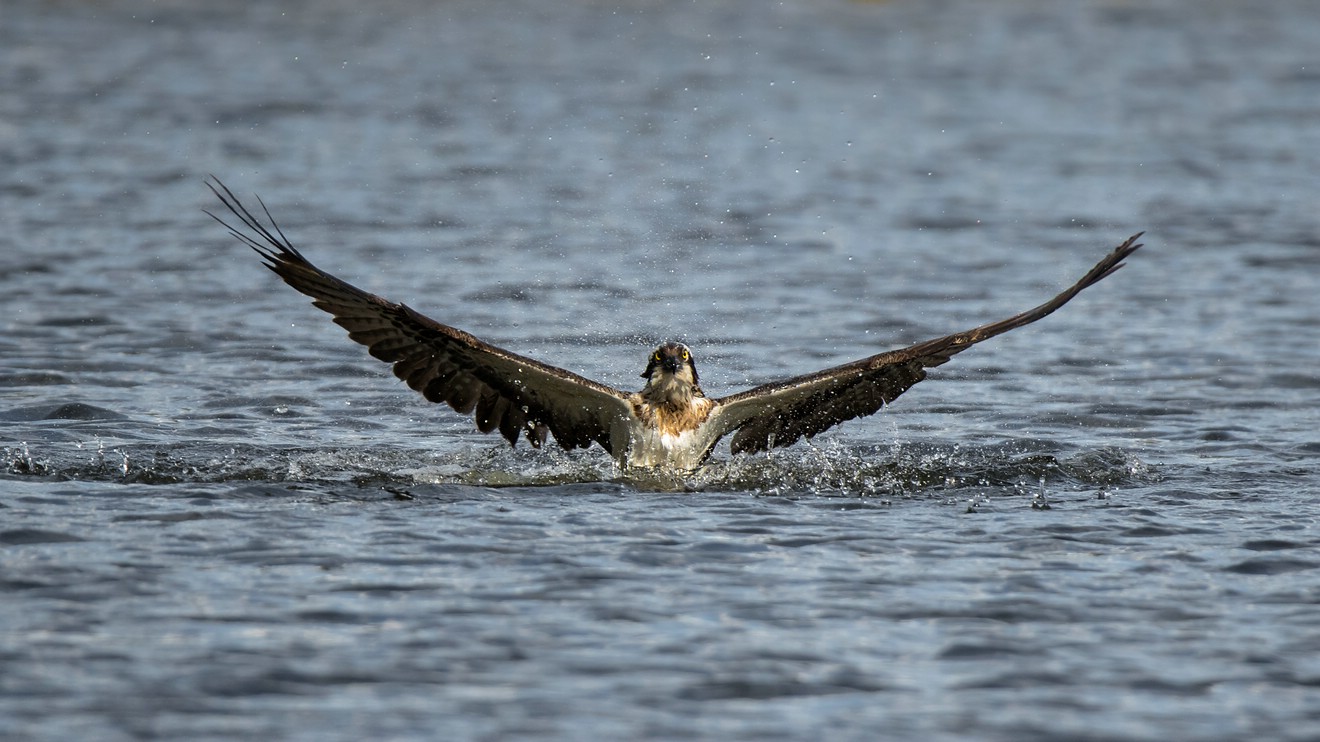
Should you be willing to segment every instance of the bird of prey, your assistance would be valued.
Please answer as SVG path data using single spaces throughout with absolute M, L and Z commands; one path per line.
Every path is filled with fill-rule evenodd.
M 684 343 L 666 342 L 653 350 L 641 375 L 647 380 L 639 392 L 625 392 L 485 342 L 464 331 L 430 319 L 410 307 L 370 294 L 314 266 L 290 243 L 258 197 L 265 223 L 249 210 L 216 178 L 206 184 L 247 231 L 206 212 L 262 257 L 265 265 L 293 288 L 310 297 L 373 356 L 392 365 L 394 374 L 433 403 L 446 403 L 461 415 L 472 415 L 480 432 L 498 431 L 514 446 L 522 436 L 538 449 L 550 434 L 563 449 L 587 448 L 594 442 L 609 452 L 623 469 L 649 468 L 680 472 L 698 469 L 721 439 L 730 435 L 734 454 L 757 452 L 790 445 L 850 419 L 871 415 L 926 377 L 926 369 L 940 365 L 975 344 L 1046 317 L 1086 289 L 1122 267 L 1122 261 L 1140 247 L 1140 232 L 1119 245 L 1075 284 L 1043 304 L 1009 318 L 812 373 L 766 384 L 725 397 L 710 397 L 701 389 L 692 353 Z

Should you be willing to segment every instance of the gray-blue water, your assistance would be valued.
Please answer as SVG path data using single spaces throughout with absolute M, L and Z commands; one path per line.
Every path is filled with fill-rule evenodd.
M 1212 740 L 1320 738 L 1320 370 L 1320 5 L 1308 0 L 733 2 L 10 2 L 0 12 L 0 738 L 7 740 L 270 740 L 757 739 Z M 295 244 L 326 270 L 494 343 L 632 390 L 652 342 L 675 337 L 693 346 L 707 391 L 716 396 L 1004 317 L 1049 298 L 1133 231 L 1148 235 L 1129 265 L 1048 319 L 965 352 L 881 413 L 769 456 L 732 457 L 723 446 L 707 469 L 682 482 L 622 479 L 603 451 L 515 450 L 411 392 L 206 216 L 210 172 L 248 199 L 259 192 Z

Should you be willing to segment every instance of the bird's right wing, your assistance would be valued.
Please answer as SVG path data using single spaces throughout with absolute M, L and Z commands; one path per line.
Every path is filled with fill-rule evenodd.
M 612 453 L 611 428 L 634 413 L 623 392 L 569 372 L 488 344 L 470 334 L 431 319 L 402 304 L 393 303 L 351 285 L 315 267 L 292 246 L 266 210 L 270 228 L 253 216 L 219 180 L 209 188 L 249 231 L 241 231 L 207 212 L 266 260 L 265 265 L 295 289 L 313 298 L 313 305 L 333 315 L 333 321 L 346 329 L 351 339 L 367 347 L 372 356 L 392 364 L 394 374 L 432 402 L 446 403 L 462 415 L 472 414 L 481 432 L 499 431 L 513 445 L 522 434 L 538 448 L 549 431 L 564 449 L 589 446 L 593 440 Z
M 708 420 L 717 436 L 736 431 L 730 445 L 733 452 L 754 452 L 792 444 L 800 438 L 812 436 L 846 420 L 873 414 L 927 376 L 925 369 L 946 363 L 952 356 L 984 340 L 1037 321 L 1057 310 L 1082 291 L 1121 268 L 1123 260 L 1138 248 L 1139 232 L 1112 251 L 1078 282 L 1049 301 L 1023 313 L 964 332 L 948 335 L 818 372 L 760 386 L 718 401 Z

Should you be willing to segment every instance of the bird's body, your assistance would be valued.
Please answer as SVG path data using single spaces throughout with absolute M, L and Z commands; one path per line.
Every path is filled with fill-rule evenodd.
M 687 471 L 700 467 L 720 440 L 730 434 L 733 453 L 764 451 L 808 438 L 846 420 L 872 414 L 926 377 L 926 368 L 940 365 L 974 344 L 1043 318 L 1121 266 L 1123 259 L 1140 247 L 1135 235 L 1111 252 L 1078 282 L 1044 304 L 1004 320 L 816 372 L 765 385 L 719 399 L 705 396 L 689 348 L 673 341 L 655 348 L 642 375 L 647 380 L 641 391 L 628 393 L 488 344 L 463 331 L 435 321 L 407 307 L 367 293 L 315 267 L 292 246 L 266 210 L 267 228 L 218 181 L 209 187 L 250 232 L 240 231 L 211 215 L 264 258 L 268 267 L 294 288 L 307 295 L 374 356 L 393 365 L 393 373 L 432 402 L 444 402 L 463 415 L 471 414 L 482 433 L 497 430 L 514 446 L 521 436 L 539 448 L 550 434 L 565 450 L 599 444 L 623 467 Z
M 637 467 L 689 470 L 696 468 L 719 440 L 709 438 L 719 428 L 708 424 L 716 403 L 704 395 L 697 383 L 695 368 L 688 347 L 677 343 L 667 343 L 656 349 L 644 375 L 648 380 L 642 391 L 629 395 L 632 414 L 618 422 L 628 432 L 627 465 Z

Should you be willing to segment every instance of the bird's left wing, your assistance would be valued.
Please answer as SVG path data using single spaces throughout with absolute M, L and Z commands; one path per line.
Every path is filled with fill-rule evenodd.
M 393 303 L 351 285 L 315 267 L 292 246 L 261 203 L 270 227 L 265 226 L 217 179 L 207 185 L 249 232 L 240 231 L 209 212 L 205 212 L 263 257 L 268 267 L 295 289 L 313 298 L 313 305 L 333 315 L 333 321 L 348 330 L 350 338 L 367 347 L 371 355 L 393 365 L 393 373 L 432 402 L 446 403 L 462 415 L 472 414 L 479 429 L 487 433 L 497 429 L 513 445 L 522 434 L 538 448 L 549 431 L 564 449 L 589 446 L 594 440 L 612 454 L 611 427 L 633 413 L 624 393 L 573 373 L 487 344 L 470 334 L 431 319 L 402 304 Z
M 956 354 L 984 340 L 1034 322 L 1057 310 L 1082 291 L 1121 268 L 1123 260 L 1138 248 L 1139 232 L 1113 250 L 1078 282 L 1049 301 L 1023 313 L 967 331 L 938 338 L 814 373 L 760 386 L 719 400 L 707 421 L 715 438 L 737 430 L 730 444 L 733 452 L 755 452 L 792 444 L 800 438 L 812 436 L 846 420 L 873 414 L 927 376 L 925 369 L 945 363 Z

